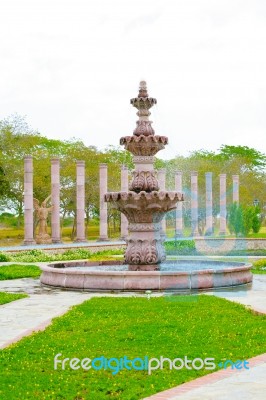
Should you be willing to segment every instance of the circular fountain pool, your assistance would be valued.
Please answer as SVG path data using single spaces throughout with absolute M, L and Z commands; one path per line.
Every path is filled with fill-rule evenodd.
M 181 260 L 176 261 L 167 261 L 159 265 L 139 266 L 131 266 L 118 261 L 92 262 L 85 261 L 52 263 L 42 267 L 41 283 L 50 286 L 83 290 L 88 291 L 106 291 L 110 290 L 115 291 L 168 290 L 174 291 L 193 290 L 199 290 L 235 286 L 245 284 L 252 281 L 251 264 L 236 262 Z

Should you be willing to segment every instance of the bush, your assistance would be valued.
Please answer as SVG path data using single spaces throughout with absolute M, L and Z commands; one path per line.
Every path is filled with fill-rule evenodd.
M 254 273 L 266 274 L 266 259 L 263 259 L 253 262 L 253 266 L 252 271 Z
M 167 254 L 180 254 L 184 255 L 189 254 L 195 254 L 196 252 L 195 241 L 193 240 L 178 240 L 174 241 L 168 241 L 164 243 L 164 244 Z
M 18 253 L 13 254 L 9 257 L 8 261 L 21 262 L 40 262 L 61 261 L 75 260 L 90 259 L 96 259 L 98 260 L 102 258 L 104 259 L 108 259 L 108 256 L 123 254 L 125 250 L 106 250 L 99 252 L 95 253 L 91 253 L 88 249 L 78 248 L 80 249 L 70 249 L 65 251 L 64 253 L 58 254 L 45 253 L 44 251 L 36 249 L 26 251 L 22 251 Z
M 240 205 L 240 206 L 235 203 L 230 206 L 229 210 L 228 223 L 230 233 L 235 233 L 236 236 L 242 235 L 247 236 L 250 232 L 252 228 L 254 233 L 258 233 L 260 229 L 261 225 L 260 216 L 260 211 L 258 207 L 248 206 L 244 208 Z
M 261 227 L 261 225 L 260 210 L 258 206 L 256 206 L 254 210 L 252 222 L 252 229 L 254 233 L 258 233 Z
M 0 253 L 0 262 L 6 262 L 10 261 L 10 258 L 5 254 L 1 252 Z

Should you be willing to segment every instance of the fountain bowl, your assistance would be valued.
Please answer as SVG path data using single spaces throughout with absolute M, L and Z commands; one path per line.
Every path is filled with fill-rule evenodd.
M 218 288 L 232 287 L 245 284 L 252 282 L 251 264 L 242 262 L 227 262 L 207 260 L 205 261 L 189 260 L 167 261 L 157 265 L 141 266 L 137 265 L 131 266 L 121 261 L 106 261 L 92 262 L 86 261 L 80 261 L 52 263 L 41 266 L 42 272 L 41 279 L 41 283 L 49 286 L 70 289 L 88 291 L 144 291 L 148 290 L 181 292 L 213 289 Z

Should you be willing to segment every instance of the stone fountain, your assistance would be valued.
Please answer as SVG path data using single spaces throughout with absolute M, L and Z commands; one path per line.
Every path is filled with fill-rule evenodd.
M 42 267 L 41 283 L 50 286 L 73 289 L 99 291 L 104 290 L 120 291 L 149 290 L 159 290 L 179 292 L 243 285 L 252 281 L 251 264 L 236 262 L 185 260 L 165 261 L 166 257 L 163 245 L 164 235 L 161 229 L 161 222 L 167 212 L 175 209 L 178 201 L 183 201 L 183 195 L 177 192 L 167 191 L 160 191 L 156 174 L 153 167 L 155 154 L 166 146 L 168 142 L 168 137 L 155 135 L 149 119 L 150 109 L 158 101 L 148 96 L 146 84 L 143 80 L 140 84 L 138 97 L 131 99 L 131 104 L 138 109 L 137 114 L 139 118 L 136 128 L 131 136 L 125 136 L 120 139 L 120 144 L 133 154 L 134 158 L 135 168 L 128 192 L 110 192 L 105 194 L 105 201 L 125 215 L 129 222 L 129 234 L 124 261 L 105 261 L 93 262 L 85 261 L 52 263 Z
M 177 201 L 183 201 L 183 194 L 176 192 L 160 191 L 157 178 L 154 169 L 154 156 L 168 144 L 168 137 L 156 135 L 149 119 L 150 113 L 150 108 L 157 103 L 156 99 L 148 96 L 146 81 L 141 81 L 140 84 L 138 97 L 131 99 L 131 104 L 138 109 L 137 114 L 139 118 L 135 129 L 132 136 L 125 136 L 120 139 L 120 144 L 134 156 L 133 160 L 135 167 L 132 180 L 129 187 L 129 192 L 110 192 L 105 195 L 105 200 L 127 217 L 129 224 L 129 237 L 127 241 L 127 247 L 125 255 L 125 261 L 129 266 L 129 270 L 155 270 L 157 265 L 164 261 L 166 257 L 163 244 L 164 236 L 161 231 L 161 222 L 167 212 L 175 209 Z

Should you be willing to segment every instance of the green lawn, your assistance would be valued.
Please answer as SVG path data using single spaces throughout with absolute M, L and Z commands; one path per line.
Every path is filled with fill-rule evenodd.
M 17 294 L 2 292 L 0 292 L 0 305 L 2 305 L 13 301 L 27 297 L 29 296 L 26 294 Z
M 39 267 L 34 265 L 30 265 L 10 264 L 12 265 L 8 265 L 0 266 L 0 280 L 16 279 L 20 278 L 39 277 L 41 273 L 41 271 Z
M 147 371 L 123 370 L 114 375 L 110 370 L 73 370 L 67 365 L 65 370 L 54 370 L 54 357 L 59 353 L 63 354 L 58 358 L 93 358 L 102 356 L 120 358 L 126 356 L 130 359 L 137 357 L 167 357 L 171 359 L 188 357 L 189 359 L 210 357 L 215 359 L 216 365 L 222 360 L 229 359 L 233 361 L 245 359 L 266 352 L 266 316 L 256 315 L 242 306 L 213 296 L 179 296 L 156 298 L 95 298 L 75 307 L 62 317 L 56 318 L 46 330 L 25 338 L 19 342 L 0 352 L 1 377 L 0 399 L 40 399 L 95 400 L 108 399 L 137 400 L 157 392 L 196 378 L 212 371 L 191 369 L 170 370 L 166 367 L 155 371 L 149 376 Z
M 252 273 L 257 274 L 266 274 L 266 259 L 262 259 L 254 262 L 253 263 Z

